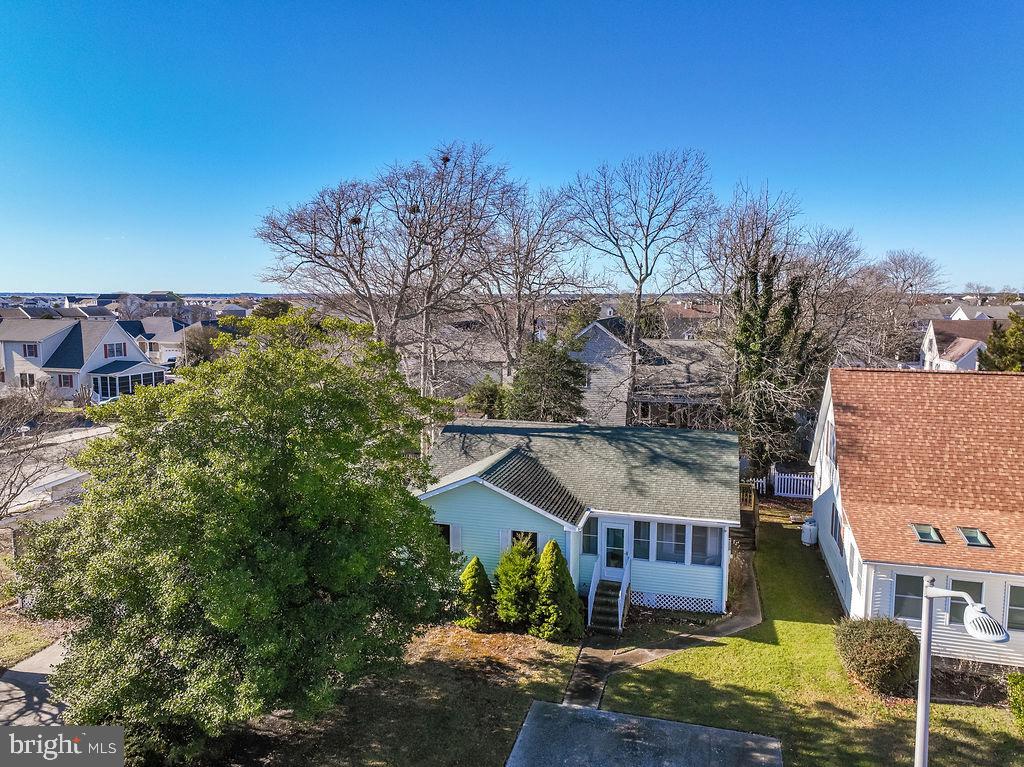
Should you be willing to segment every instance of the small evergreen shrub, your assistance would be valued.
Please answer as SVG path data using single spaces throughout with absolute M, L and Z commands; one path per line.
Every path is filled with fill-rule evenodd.
M 583 620 L 578 596 L 565 559 L 556 541 L 550 540 L 544 549 L 538 562 L 536 578 L 537 598 L 529 634 L 545 640 L 572 641 L 578 640 L 583 632 Z
M 490 581 L 479 557 L 474 556 L 467 565 L 460 577 L 461 586 L 460 597 L 460 604 L 466 616 L 456 621 L 457 625 L 476 631 L 486 630 L 494 623 L 494 592 Z
M 843 618 L 836 627 L 837 648 L 845 669 L 876 694 L 894 694 L 900 692 L 916 675 L 919 653 L 919 642 L 915 634 L 903 623 L 889 618 L 853 619 Z
M 1008 674 L 1007 683 L 1008 697 L 1010 710 L 1023 736 L 1024 734 L 1024 673 L 1016 672 Z
M 536 568 L 537 558 L 533 549 L 526 540 L 517 540 L 503 553 L 495 570 L 495 578 L 497 585 L 495 596 L 498 619 L 513 630 L 523 630 L 529 627 L 536 602 Z

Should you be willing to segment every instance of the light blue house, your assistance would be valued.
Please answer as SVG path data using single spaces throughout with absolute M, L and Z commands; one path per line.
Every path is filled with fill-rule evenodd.
M 620 629 L 628 605 L 720 613 L 725 611 L 730 553 L 729 529 L 740 525 L 738 445 L 736 434 L 693 430 L 617 427 L 463 419 L 444 428 L 430 458 L 438 481 L 419 496 L 433 509 L 436 522 L 454 550 L 479 558 L 491 576 L 503 550 L 519 537 L 526 537 L 539 551 L 552 539 L 559 543 L 579 592 L 588 596 L 588 621 L 597 627 Z

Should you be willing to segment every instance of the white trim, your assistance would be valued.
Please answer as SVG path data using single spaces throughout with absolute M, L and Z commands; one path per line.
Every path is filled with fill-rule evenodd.
M 982 570 L 959 567 L 960 566 L 930 566 L 901 561 L 869 560 L 866 559 L 862 560 L 864 564 L 879 565 L 884 565 L 890 567 L 899 567 L 941 571 L 946 573 L 955 572 L 986 574 L 1011 578 L 1024 579 L 1024 573 L 1013 573 L 1005 571 L 995 570 Z
M 420 501 L 454 489 L 470 483 L 477 483 L 523 506 L 528 509 L 545 517 L 561 525 L 566 532 L 580 529 L 570 523 L 496 486 L 477 476 L 471 476 L 421 494 L 417 496 Z
M 612 511 L 596 509 L 588 509 L 587 513 L 581 521 L 581 525 L 591 513 L 599 515 L 624 516 L 635 520 L 648 521 L 674 522 L 678 523 L 695 524 L 706 526 L 731 527 L 739 527 L 742 522 L 719 519 L 709 519 L 671 515 L 647 514 L 639 514 L 628 512 Z

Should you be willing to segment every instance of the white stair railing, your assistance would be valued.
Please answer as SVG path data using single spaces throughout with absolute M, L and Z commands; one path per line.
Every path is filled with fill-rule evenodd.
M 627 604 L 631 574 L 631 568 L 632 558 L 631 554 L 627 554 L 624 561 L 623 576 L 620 585 L 618 600 L 618 632 L 621 634 L 623 626 L 623 621 Z
M 588 602 L 587 625 L 591 625 L 594 604 L 596 593 L 600 579 L 600 557 L 595 563 L 591 579 Z

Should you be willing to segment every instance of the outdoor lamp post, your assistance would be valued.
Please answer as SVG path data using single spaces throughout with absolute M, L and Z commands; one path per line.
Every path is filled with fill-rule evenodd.
M 1004 643 L 1010 639 L 1005 628 L 989 615 L 984 605 L 977 603 L 965 592 L 934 587 L 935 580 L 934 576 L 925 576 L 924 580 L 921 631 L 915 749 L 914 767 L 928 767 L 928 747 L 931 676 L 932 603 L 935 598 L 960 598 L 966 601 L 963 624 L 968 634 L 977 639 L 991 643 Z

